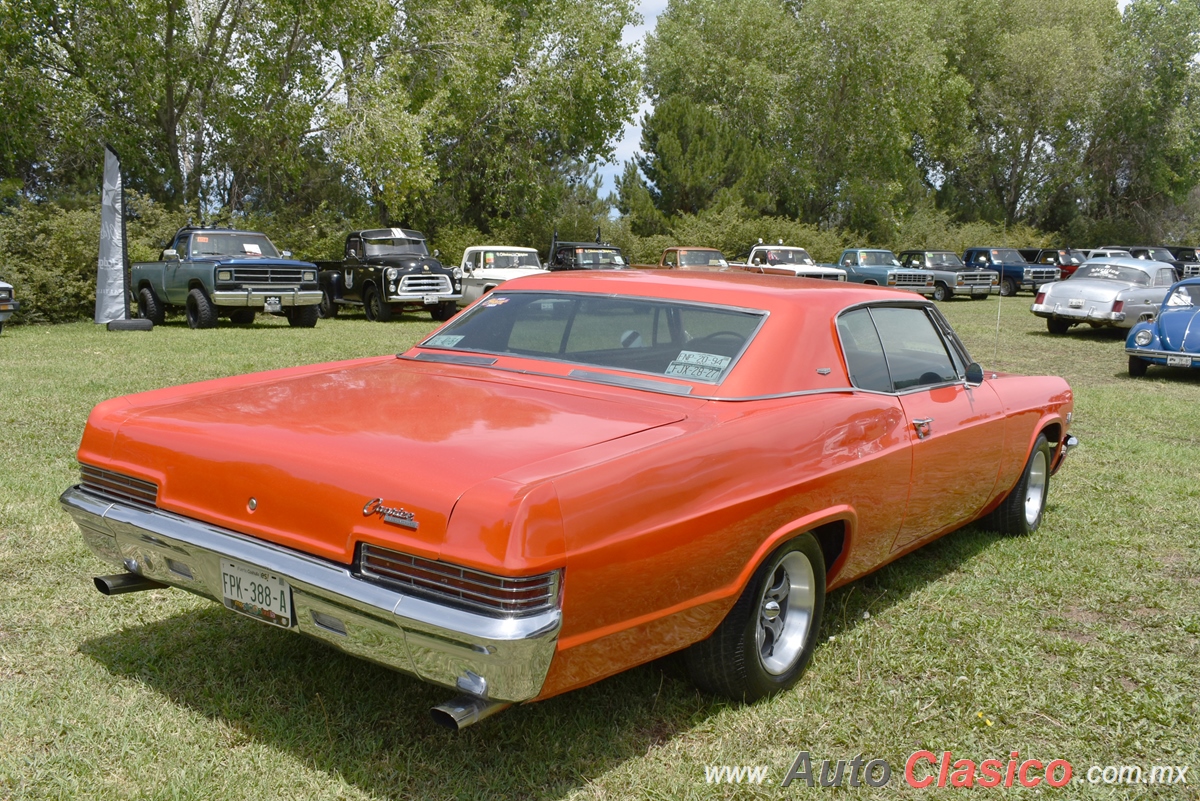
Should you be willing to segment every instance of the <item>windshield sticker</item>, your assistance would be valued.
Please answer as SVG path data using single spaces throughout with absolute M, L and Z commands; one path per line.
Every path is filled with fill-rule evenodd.
M 248 243 L 243 243 L 243 248 L 246 253 L 257 255 L 261 255 L 261 249 L 258 244 Z
M 440 334 L 431 338 L 426 344 L 435 347 L 443 347 L 452 348 L 465 337 L 461 335 Z
M 685 377 L 708 381 L 717 381 L 731 361 L 731 357 L 715 354 L 687 351 L 681 351 L 675 360 L 669 364 L 664 374 L 668 376 Z
M 508 297 L 498 297 L 485 300 L 481 305 L 483 308 L 503 305 L 508 302 Z
M 210 240 L 207 236 L 196 236 L 196 240 L 197 242 L 206 243 Z

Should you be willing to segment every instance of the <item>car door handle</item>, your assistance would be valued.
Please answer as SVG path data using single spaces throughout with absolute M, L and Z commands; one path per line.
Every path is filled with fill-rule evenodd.
M 919 439 L 923 439 L 931 434 L 931 425 L 933 421 L 933 418 L 919 418 L 913 420 L 912 424 L 916 432 Z

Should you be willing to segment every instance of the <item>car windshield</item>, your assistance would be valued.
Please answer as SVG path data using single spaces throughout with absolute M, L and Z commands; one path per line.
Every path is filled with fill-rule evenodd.
M 1150 247 L 1143 251 L 1148 259 L 1164 262 L 1170 262 L 1174 260 L 1170 252 L 1163 248 Z
M 619 250 L 610 248 L 575 248 L 577 267 L 589 269 L 602 269 L 610 267 L 625 267 L 625 261 Z
M 553 292 L 496 291 L 424 342 L 420 347 L 550 360 L 586 367 L 600 367 L 714 384 L 721 383 L 755 335 L 766 315 L 763 311 L 664 300 Z
M 278 258 L 278 251 L 265 235 L 254 233 L 245 233 L 204 231 L 191 234 L 189 255 L 194 258 L 217 256 L 263 257 Z
M 1150 276 L 1140 269 L 1104 263 L 1085 263 L 1067 280 L 1086 279 L 1113 280 L 1144 286 L 1149 286 L 1151 282 Z
M 493 251 L 488 250 L 483 252 L 483 264 L 485 268 L 530 268 L 539 269 L 541 265 L 536 253 L 528 251 L 503 251 L 499 250 Z
M 898 264 L 896 257 L 891 251 L 880 250 L 880 251 L 870 250 L 860 251 L 860 265 L 873 265 L 892 266 Z
M 965 266 L 957 254 L 949 252 L 933 252 L 926 254 L 927 267 L 955 270 L 962 268 Z
M 806 250 L 802 248 L 773 248 L 766 251 L 766 262 L 769 264 L 792 264 L 811 265 L 816 264 L 814 260 Z
M 389 238 L 381 238 L 363 239 L 367 256 L 395 255 L 412 255 L 425 256 L 429 255 L 425 240 L 400 237 L 391 237 Z
M 698 249 L 694 250 L 679 250 L 679 262 L 681 266 L 706 266 L 723 267 L 728 265 L 724 256 L 719 250 Z
M 1177 260 L 1185 262 L 1198 262 L 1197 252 L 1193 249 L 1181 248 L 1176 251 Z
M 1070 264 L 1075 265 L 1082 264 L 1086 259 L 1084 255 L 1081 251 L 1073 250 L 1063 250 L 1058 252 L 1060 263 L 1065 264 Z
M 1190 307 L 1200 305 L 1200 285 L 1193 285 L 1178 286 L 1169 296 L 1166 301 L 1165 306 L 1172 308 L 1179 308 Z
M 1005 249 L 995 249 L 991 250 L 991 255 L 994 260 L 1006 263 L 1023 263 L 1026 261 L 1017 250 L 1009 248 Z

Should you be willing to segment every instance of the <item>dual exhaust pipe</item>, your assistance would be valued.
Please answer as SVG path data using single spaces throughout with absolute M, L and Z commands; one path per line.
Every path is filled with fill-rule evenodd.
M 430 712 L 433 721 L 439 725 L 452 731 L 459 731 L 508 708 L 512 704 L 505 702 L 491 701 L 472 694 L 462 694 L 447 702 L 432 708 Z M 126 573 L 94 577 L 93 581 L 97 590 L 107 596 L 164 588 L 168 586 L 135 573 Z

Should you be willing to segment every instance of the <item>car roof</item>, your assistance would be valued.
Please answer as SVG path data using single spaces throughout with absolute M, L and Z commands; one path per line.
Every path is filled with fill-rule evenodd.
M 1097 264 L 1105 264 L 1136 269 L 1151 275 L 1159 269 L 1172 267 L 1167 263 L 1128 257 L 1115 257 L 1104 256 L 1094 259 L 1088 259 L 1082 266 Z
M 536 253 L 536 249 L 522 246 L 496 245 L 482 245 L 478 246 L 469 246 L 465 251 L 480 250 L 495 250 L 516 251 Z
M 195 225 L 189 225 L 180 228 L 176 233 L 175 237 L 185 233 L 200 232 L 224 235 L 237 234 L 266 236 L 262 232 L 249 230 L 223 227 L 215 227 Z
M 549 273 L 510 280 L 492 292 L 501 293 L 520 291 L 576 292 L 670 300 L 765 311 L 769 317 L 738 365 L 718 388 L 695 387 L 695 394 L 723 398 L 742 398 L 850 386 L 835 330 L 834 317 L 849 307 L 873 301 L 932 307 L 932 303 L 909 291 L 826 280 L 742 273 L 658 271 L 584 271 Z M 805 347 L 796 347 L 797 341 L 806 343 Z

